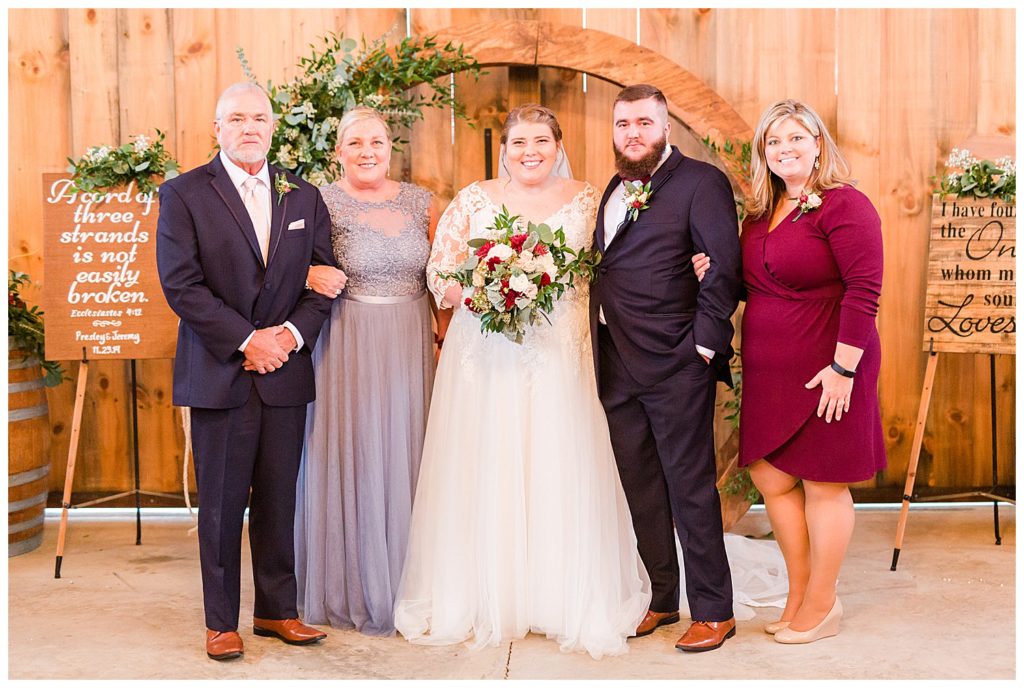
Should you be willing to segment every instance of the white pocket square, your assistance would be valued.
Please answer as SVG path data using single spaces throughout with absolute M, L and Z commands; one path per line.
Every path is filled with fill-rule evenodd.
M 288 225 L 287 230 L 291 230 L 304 229 L 305 227 L 304 219 L 299 219 L 292 222 Z

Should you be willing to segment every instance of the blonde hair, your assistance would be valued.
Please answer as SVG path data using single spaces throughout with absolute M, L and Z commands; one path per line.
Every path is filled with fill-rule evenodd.
M 812 169 L 806 187 L 807 191 L 818 192 L 852 183 L 849 165 L 820 117 L 809 105 L 793 99 L 779 100 L 767 108 L 761 116 L 755 130 L 751 155 L 751 194 L 745 203 L 748 216 L 755 218 L 773 213 L 778 203 L 787 191 L 784 181 L 770 170 L 766 162 L 765 145 L 768 132 L 776 123 L 785 119 L 793 119 L 819 140 L 818 166 Z
M 378 111 L 370 107 L 364 106 L 358 106 L 346 112 L 339 122 L 337 130 L 336 145 L 336 149 L 342 142 L 346 131 L 354 125 L 360 122 L 367 121 L 377 121 L 384 127 L 385 135 L 390 143 L 392 139 L 392 134 L 390 126 L 385 117 Z
M 562 140 L 562 132 L 554 112 L 547 107 L 537 104 L 525 104 L 515 108 L 509 112 L 502 129 L 500 140 L 501 144 L 506 144 L 511 128 L 517 124 L 524 122 L 545 124 L 550 128 L 557 143 Z

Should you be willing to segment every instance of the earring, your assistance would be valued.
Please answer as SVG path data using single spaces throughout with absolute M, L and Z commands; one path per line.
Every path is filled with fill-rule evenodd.
M 820 162 L 817 156 L 816 156 L 814 164 L 814 168 L 817 170 L 818 169 L 820 169 Z

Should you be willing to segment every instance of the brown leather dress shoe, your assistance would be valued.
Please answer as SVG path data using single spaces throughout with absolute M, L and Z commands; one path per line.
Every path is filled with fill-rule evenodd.
M 694 621 L 675 646 L 678 650 L 690 652 L 699 652 L 713 650 L 721 646 L 725 640 L 734 636 L 736 631 L 734 617 L 725 621 L 717 622 Z
M 296 645 L 306 645 L 314 643 L 327 637 L 325 633 L 304 624 L 296 618 L 281 620 L 268 620 L 253 617 L 253 633 L 258 636 L 271 637 L 276 637 L 289 644 Z
M 678 611 L 668 612 L 656 612 L 648 610 L 644 618 L 638 626 L 636 630 L 635 637 L 642 637 L 653 633 L 656 628 L 665 625 L 677 623 L 680 619 Z
M 236 631 L 216 631 L 207 629 L 206 634 L 206 652 L 210 658 L 218 661 L 236 658 L 241 656 L 244 652 L 242 639 Z

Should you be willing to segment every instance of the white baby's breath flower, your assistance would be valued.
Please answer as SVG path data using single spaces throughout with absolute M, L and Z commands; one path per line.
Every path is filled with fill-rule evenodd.
M 97 147 L 95 146 L 89 148 L 84 157 L 92 162 L 100 162 L 106 159 L 111 154 L 111 148 L 105 145 Z
M 145 135 L 139 134 L 134 138 L 134 151 L 139 154 L 146 152 L 149 148 L 150 144 L 150 140 Z
M 311 102 L 307 101 L 301 106 L 301 111 L 308 118 L 313 118 L 316 112 L 315 108 Z
M 1012 157 L 1006 156 L 995 161 L 996 166 L 1003 170 L 1004 174 L 1015 174 L 1015 163 Z

